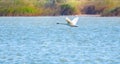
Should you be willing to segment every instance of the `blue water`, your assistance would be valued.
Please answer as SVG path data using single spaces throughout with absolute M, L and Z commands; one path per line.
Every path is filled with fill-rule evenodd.
M 85 16 L 80 16 L 79 22 L 76 24 L 80 27 L 71 27 L 67 25 L 57 24 L 55 23 L 62 23 L 66 24 L 65 20 L 65 16 L 49 17 L 50 16 L 46 17 L 0 17 L 0 64 L 120 64 L 120 18 L 118 17 L 97 17 L 91 16 L 93 17 Z M 67 16 L 71 19 L 75 18 L 72 16 L 71 16 Z

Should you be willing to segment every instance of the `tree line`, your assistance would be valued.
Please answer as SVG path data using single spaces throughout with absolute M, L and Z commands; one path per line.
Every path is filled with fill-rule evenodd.
M 118 0 L 0 0 L 0 16 L 49 16 L 64 15 L 69 15 L 84 14 L 99 14 L 103 16 L 120 16 L 120 1 Z

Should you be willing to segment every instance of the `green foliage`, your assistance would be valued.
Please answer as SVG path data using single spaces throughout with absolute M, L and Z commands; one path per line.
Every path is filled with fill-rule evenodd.
M 40 10 L 38 10 L 33 7 L 30 7 L 25 6 L 21 7 L 16 7 L 12 8 L 14 7 L 4 8 L 0 9 L 0 14 L 2 15 L 9 16 L 13 15 L 11 16 L 19 16 L 23 15 L 21 16 L 26 15 L 34 15 L 39 14 L 38 11 Z
M 1 2 L 0 6 L 1 4 L 0 11 L 0 15 L 3 16 L 20 16 L 23 15 L 21 16 L 30 15 L 38 15 L 39 13 L 39 12 L 38 8 L 34 7 L 31 3 L 30 1 L 24 0 L 13 0 L 11 1 L 1 1 L 0 4 Z M 3 3 L 3 4 L 2 5 L 2 3 Z
M 68 15 L 79 14 L 83 11 L 80 11 L 86 6 L 93 5 L 95 6 L 95 10 L 99 11 L 104 10 L 101 12 L 106 13 L 114 9 L 115 8 L 120 7 L 120 1 L 118 0 L 0 0 L 0 15 L 2 16 L 6 15 L 7 16 L 11 15 L 14 16 L 18 15 L 16 16 L 24 16 L 28 15 L 26 16 L 31 15 L 29 16 L 34 15 Z
M 63 4 L 59 7 L 61 7 L 61 13 L 60 11 L 61 15 L 71 15 L 77 13 L 77 11 L 76 7 L 74 7 L 69 4 Z

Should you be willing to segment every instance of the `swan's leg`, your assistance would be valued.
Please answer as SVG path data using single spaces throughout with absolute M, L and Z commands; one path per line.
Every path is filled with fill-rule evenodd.
M 72 27 L 77 27 L 79 26 L 73 25 L 69 25 Z

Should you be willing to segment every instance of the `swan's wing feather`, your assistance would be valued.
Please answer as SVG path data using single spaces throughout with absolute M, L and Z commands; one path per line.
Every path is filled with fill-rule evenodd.
M 77 21 L 78 23 L 79 17 L 77 17 L 72 20 L 73 25 L 76 25 Z
M 71 23 L 72 22 L 67 16 L 66 19 L 67 23 Z

